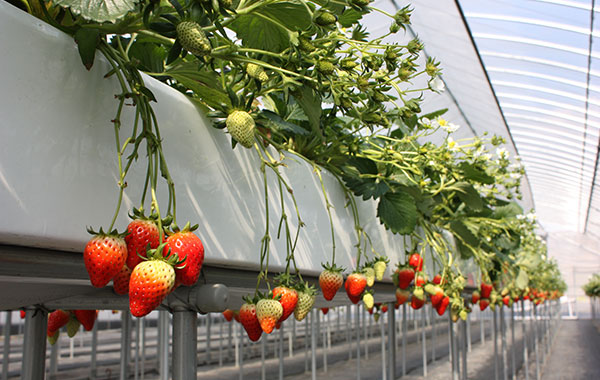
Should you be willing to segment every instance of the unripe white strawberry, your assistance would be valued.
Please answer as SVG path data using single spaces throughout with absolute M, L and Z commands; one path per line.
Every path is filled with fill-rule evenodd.
M 387 266 L 386 262 L 382 260 L 379 260 L 374 263 L 375 276 L 378 281 L 381 281 L 385 272 Z
M 295 319 L 298 321 L 302 321 L 312 309 L 315 301 L 315 297 L 314 292 L 304 291 L 298 291 L 298 301 L 294 313 Z
M 267 81 L 269 79 L 268 75 L 261 66 L 252 63 L 248 63 L 246 67 L 246 71 L 248 75 L 252 78 L 256 79 L 263 83 Z
M 185 21 L 178 24 L 176 28 L 178 41 L 184 49 L 195 55 L 202 56 L 209 54 L 211 50 L 211 46 L 209 41 L 199 24 L 189 21 Z
M 372 294 L 370 293 L 365 293 L 362 298 L 362 300 L 365 306 L 365 308 L 370 309 L 374 306 L 374 298 Z
M 235 140 L 246 148 L 251 148 L 254 144 L 254 139 L 255 123 L 252 117 L 245 111 L 236 110 L 229 114 L 226 120 L 226 126 L 228 131 Z
M 367 282 L 367 286 L 371 287 L 374 285 L 375 277 L 375 271 L 373 267 L 366 267 L 363 272 L 366 278 Z

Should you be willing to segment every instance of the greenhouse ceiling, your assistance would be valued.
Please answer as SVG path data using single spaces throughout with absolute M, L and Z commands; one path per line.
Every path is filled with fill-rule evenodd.
M 591 237 L 600 238 L 600 191 L 598 175 L 598 157 L 600 118 L 600 54 L 598 20 L 600 5 L 591 0 L 456 0 L 430 1 L 410 1 L 414 10 L 410 29 L 402 42 L 416 36 L 424 42 L 426 54 L 441 61 L 446 92 L 426 98 L 428 111 L 441 108 L 449 108 L 446 118 L 464 126 L 458 131 L 460 137 L 487 132 L 505 137 L 513 146 L 512 155 L 520 157 L 526 171 L 521 204 L 526 211 L 534 207 L 542 227 L 548 232 L 584 233 Z M 404 1 L 380 0 L 375 5 L 392 13 L 408 4 Z M 367 21 L 374 33 L 388 27 L 378 22 L 375 16 Z

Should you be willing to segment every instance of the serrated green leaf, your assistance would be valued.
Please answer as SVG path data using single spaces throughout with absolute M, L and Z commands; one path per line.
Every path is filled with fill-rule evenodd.
M 282 51 L 292 45 L 298 45 L 298 31 L 308 28 L 311 23 L 310 15 L 305 7 L 299 4 L 288 2 L 278 2 L 263 6 L 259 8 L 251 13 L 239 15 L 229 26 L 237 35 L 241 39 L 244 46 L 276 52 Z
M 186 87 L 190 89 L 208 105 L 213 108 L 219 109 L 232 107 L 230 100 L 227 94 L 221 90 L 207 86 L 195 80 L 183 75 L 170 73 L 169 75 Z
M 305 86 L 301 89 L 299 94 L 295 95 L 296 100 L 306 115 L 314 133 L 322 139 L 324 138 L 321 128 L 322 101 L 320 96 L 310 88 Z
M 164 69 L 164 61 L 167 55 L 166 49 L 162 46 L 151 43 L 139 43 L 135 42 L 129 51 L 130 57 L 138 60 L 142 71 L 147 71 L 155 73 L 161 73 Z
M 377 215 L 383 225 L 394 233 L 405 234 L 410 234 L 414 229 L 416 225 L 417 215 L 417 208 L 414 200 L 408 193 L 392 193 L 388 192 L 382 197 L 380 199 L 377 210 Z
M 504 206 L 500 206 L 495 208 L 493 215 L 494 218 L 499 219 L 512 218 L 517 216 L 523 214 L 523 210 L 519 204 L 512 202 Z
M 338 22 L 344 27 L 348 28 L 350 27 L 363 17 L 363 13 L 358 11 L 358 10 L 351 8 L 349 8 L 344 11 L 340 17 L 338 17 Z
M 461 170 L 465 179 L 471 180 L 477 182 L 484 184 L 492 184 L 495 182 L 495 178 L 489 175 L 483 170 L 467 162 L 463 162 L 458 165 L 459 170 Z
M 466 204 L 470 208 L 476 211 L 483 209 L 484 205 L 483 201 L 481 197 L 477 191 L 470 183 L 466 182 L 458 182 L 452 186 L 456 191 L 456 193 L 460 200 Z
M 479 246 L 479 240 L 467 226 L 460 220 L 454 220 L 449 224 L 450 230 L 457 239 L 462 241 L 463 243 L 475 248 Z
M 70 8 L 72 12 L 79 15 L 88 20 L 98 22 L 114 22 L 124 16 L 135 8 L 136 0 L 55 0 L 55 4 L 64 7 Z
M 430 120 L 436 119 L 436 118 L 445 114 L 448 110 L 449 109 L 445 108 L 423 115 L 421 115 L 421 118 L 426 118 Z
M 310 135 L 309 131 L 293 123 L 288 122 L 283 119 L 277 114 L 267 110 L 263 110 L 259 115 L 267 119 L 267 125 L 272 128 L 285 132 L 291 133 L 297 135 Z
M 347 161 L 347 165 L 342 169 L 344 170 L 343 179 L 348 187 L 357 196 L 362 196 L 363 200 L 366 200 L 372 198 L 376 199 L 387 193 L 389 191 L 389 187 L 384 181 L 378 181 L 374 178 L 364 178 L 360 176 L 365 174 L 374 175 L 378 173 L 377 165 L 373 161 L 366 158 L 352 157 Z
M 515 284 L 518 289 L 525 289 L 528 285 L 529 280 L 528 275 L 525 271 L 521 269 L 519 272 L 515 281 Z
M 83 63 L 87 70 L 90 70 L 93 65 L 94 60 L 95 56 L 95 52 L 99 42 L 99 31 L 96 29 L 89 29 L 81 28 L 75 33 L 74 38 L 77 44 L 80 57 Z

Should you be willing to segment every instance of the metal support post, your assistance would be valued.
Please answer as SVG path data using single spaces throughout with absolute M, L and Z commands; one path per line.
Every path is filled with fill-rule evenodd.
M 536 306 L 534 303 L 532 310 L 533 325 L 534 335 L 534 350 L 535 354 L 536 370 L 536 380 L 540 380 L 539 356 L 538 341 L 538 336 L 537 315 L 537 311 Z
M 211 361 L 211 336 L 212 320 L 211 313 L 207 313 L 206 315 L 207 319 L 206 330 L 206 362 L 208 365 Z
M 470 318 L 471 313 L 467 313 L 466 325 L 467 343 L 467 351 L 470 353 L 472 350 L 472 346 L 471 348 L 472 343 L 471 330 L 471 316 Z
M 462 377 L 463 380 L 467 380 L 468 378 L 467 361 L 467 343 L 468 339 L 467 326 L 467 321 L 459 321 L 460 325 L 462 334 L 462 343 L 461 347 L 462 365 L 461 371 Z
M 317 372 L 316 363 L 316 331 L 315 318 L 317 315 L 317 310 L 313 309 L 310 314 L 311 319 L 310 324 L 311 322 L 311 370 L 312 380 L 316 380 L 316 370 Z
M 396 379 L 396 343 L 396 318 L 394 306 L 393 302 L 388 303 L 388 336 L 389 358 L 388 362 L 389 374 L 388 379 Z M 403 369 L 404 371 L 405 366 L 403 361 Z M 405 334 L 403 332 L 403 340 Z M 403 354 L 403 359 L 404 361 L 404 352 Z M 405 319 L 403 319 L 404 324 Z
M 485 335 L 484 316 L 484 312 L 480 310 L 479 312 L 480 326 L 480 340 L 482 345 L 486 344 L 485 343 Z
M 219 326 L 219 359 L 218 363 L 219 367 L 222 367 L 223 363 L 223 321 L 220 321 Z
M 459 380 L 459 370 L 457 365 L 458 363 L 456 356 L 457 356 L 455 341 L 453 324 L 451 316 L 451 313 L 448 313 L 448 318 L 449 340 L 450 358 L 452 370 L 452 380 Z
M 436 346 L 437 330 L 437 326 L 435 314 L 433 305 L 430 309 L 432 332 L 432 352 L 431 357 L 432 363 L 434 363 L 436 359 Z
M 238 333 L 239 351 L 239 380 L 243 380 L 244 376 L 243 362 L 244 356 L 244 345 L 243 328 L 240 323 L 238 326 L 239 335 Z
M 231 358 L 232 356 L 232 345 L 233 347 L 232 338 L 232 333 L 233 323 L 229 323 L 228 326 L 228 343 L 227 350 L 228 358 Z
M 323 368 L 325 373 L 326 373 L 328 369 L 327 362 L 327 327 L 326 327 L 321 330 L 323 330 L 322 335 L 323 356 Z M 323 315 L 323 324 L 327 325 L 326 324 L 326 315 Z M 318 312 L 317 311 L 318 316 L 319 315 L 319 320 L 321 317 Z
M 21 376 L 21 380 L 40 380 L 44 378 L 45 372 L 46 342 L 46 335 L 48 315 L 43 309 L 27 308 L 25 322 L 23 344 L 23 350 Z
M 98 335 L 98 321 L 95 322 L 92 331 L 91 353 L 90 376 L 90 380 L 95 380 L 97 375 L 97 357 Z
M 279 380 L 283 380 L 283 373 L 284 355 L 283 351 L 284 329 L 284 324 L 282 323 L 279 330 L 279 335 L 278 346 L 279 350 L 278 359 L 279 369 L 278 367 L 279 373 Z
M 514 309 L 514 302 L 511 306 L 511 356 L 512 380 L 516 380 L 516 356 L 515 358 L 516 352 L 515 329 L 514 326 L 515 322 Z
M 402 306 L 402 363 L 402 376 L 406 376 L 406 356 L 407 322 L 407 306 L 405 302 Z M 390 367 L 395 366 L 395 361 L 390 361 Z M 394 378 L 390 376 L 390 379 L 396 379 Z M 396 358 L 391 358 L 394 359 Z
M 305 353 L 305 359 L 304 357 L 305 365 L 305 373 L 308 372 L 308 344 L 309 336 L 308 331 L 309 325 L 309 321 L 311 317 L 312 313 L 312 310 L 307 316 L 304 321 L 304 333 Z M 311 324 L 311 328 L 312 330 L 312 326 Z
M 58 342 L 55 343 L 55 344 L 51 346 L 50 351 L 50 358 L 49 379 L 55 379 L 57 378 L 58 362 L 58 355 L 59 351 L 58 346 Z
M 131 351 L 131 324 L 132 322 L 130 314 L 126 311 L 122 311 L 121 322 L 121 346 L 120 369 L 120 380 L 125 380 L 129 378 L 129 367 Z
M 296 340 L 296 320 L 295 318 L 291 318 L 292 322 L 292 331 L 288 333 L 288 354 L 290 358 L 293 357 L 293 344 Z
M 172 357 L 173 379 L 179 379 L 194 380 L 197 376 L 197 312 L 182 308 L 176 307 L 173 312 L 173 350 Z
M 525 380 L 529 380 L 529 373 L 528 350 L 528 344 L 527 329 L 525 317 L 525 301 L 523 298 L 521 301 L 521 310 L 522 324 L 523 346 L 524 365 L 525 373 Z
M 501 335 L 502 360 L 502 365 L 503 379 L 508 380 L 508 367 L 507 352 L 506 329 L 505 314 L 504 309 L 501 305 L 499 311 L 500 315 Z
M 139 380 L 139 368 L 140 346 L 140 335 L 141 331 L 140 320 L 139 318 L 135 320 L 135 344 L 134 371 L 134 378 L 135 380 Z
M 8 373 L 10 358 L 10 348 L 12 320 L 12 311 L 7 311 L 6 313 L 5 322 L 3 330 L 4 340 L 3 355 L 2 378 L 4 380 L 8 380 Z
M 370 325 L 370 317 L 367 322 L 367 312 L 365 308 L 362 308 L 362 315 L 363 327 L 365 343 L 365 359 L 368 360 L 369 358 L 369 347 L 368 343 L 369 335 L 368 333 Z
M 266 370 L 265 363 L 266 337 L 263 337 L 261 340 L 261 380 L 266 380 Z
M 499 380 L 499 369 L 498 346 L 498 332 L 497 313 L 495 308 L 492 312 L 493 314 L 493 327 L 492 331 L 493 331 L 494 353 L 494 375 L 495 380 Z
M 381 357 L 382 363 L 381 361 L 382 369 L 382 380 L 387 380 L 386 356 L 385 344 L 385 340 L 386 336 L 385 337 L 384 319 L 383 314 L 380 320 L 380 326 L 381 348 Z M 395 309 L 389 309 L 388 313 L 388 322 L 390 318 L 389 315 L 393 313 L 394 313 Z M 392 365 L 392 363 L 389 364 Z
M 140 319 L 141 327 L 141 337 L 140 341 L 141 343 L 141 380 L 144 380 L 145 374 L 146 349 L 146 334 L 145 317 Z
M 157 348 L 158 356 L 159 380 L 169 380 L 169 316 L 168 312 L 164 310 L 159 310 L 158 331 L 158 346 Z
M 352 347 L 350 339 L 350 333 L 351 327 L 350 329 L 351 311 L 351 306 L 347 304 L 346 309 L 346 340 L 348 347 L 348 359 L 349 361 L 352 357 Z
M 357 380 L 361 380 L 361 368 L 360 364 L 361 356 L 361 350 L 360 343 L 361 339 L 360 320 L 360 308 L 357 304 L 355 310 L 355 314 L 356 320 L 355 320 L 356 342 L 356 358 Z
M 421 332 L 422 340 L 421 338 L 422 346 L 422 350 L 423 370 L 423 376 L 427 378 L 427 358 L 426 337 L 426 308 L 422 308 L 421 311 Z

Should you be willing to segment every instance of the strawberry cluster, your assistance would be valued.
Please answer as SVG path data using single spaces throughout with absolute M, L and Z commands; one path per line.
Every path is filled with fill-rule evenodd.
M 80 326 L 83 326 L 86 331 L 91 331 L 97 318 L 98 312 L 97 310 L 59 310 L 52 311 L 48 316 L 47 333 L 48 340 L 51 344 L 55 344 L 60 334 L 60 329 L 65 326 L 69 337 L 74 337 L 79 330 Z

